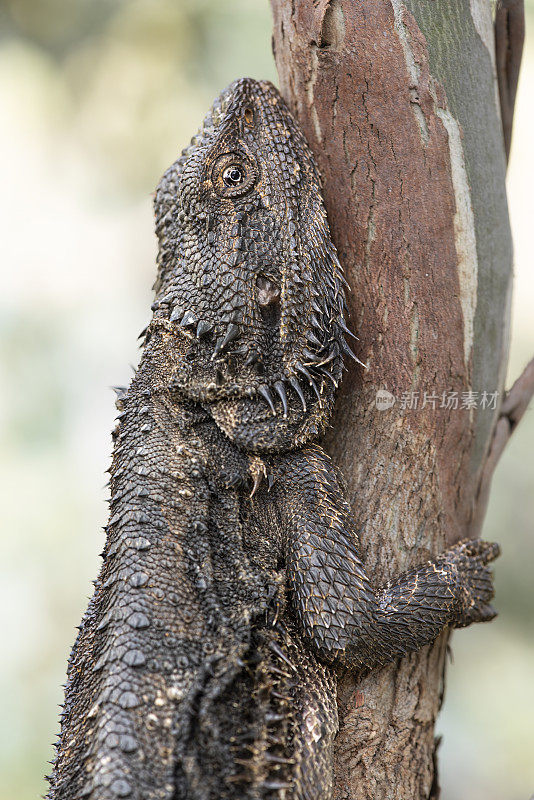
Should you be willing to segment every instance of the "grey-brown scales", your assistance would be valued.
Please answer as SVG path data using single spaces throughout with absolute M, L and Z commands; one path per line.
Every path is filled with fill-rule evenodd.
M 317 169 L 310 150 L 277 90 L 271 84 L 242 78 L 218 97 L 197 135 L 161 179 L 154 201 L 159 245 L 156 296 L 138 371 L 128 389 L 121 393 L 111 473 L 111 509 L 102 569 L 70 658 L 64 708 L 49 795 L 50 800 L 264 800 L 329 800 L 332 784 L 332 749 L 337 727 L 335 665 L 361 670 L 381 665 L 433 640 L 446 625 L 462 626 L 492 618 L 492 581 L 487 565 L 499 552 L 495 544 L 464 542 L 384 588 L 374 586 L 360 559 L 358 540 L 335 468 L 316 441 L 329 420 L 346 350 L 343 277 L 329 233 Z

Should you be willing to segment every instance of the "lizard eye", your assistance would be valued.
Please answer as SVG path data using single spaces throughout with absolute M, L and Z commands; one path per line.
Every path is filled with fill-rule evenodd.
M 246 173 L 242 167 L 238 165 L 232 165 L 225 168 L 222 175 L 222 179 L 226 186 L 233 188 L 240 185 L 245 181 Z
M 245 154 L 228 153 L 217 158 L 212 170 L 211 176 L 214 189 L 221 196 L 227 198 L 235 198 L 243 196 L 251 190 L 256 183 L 258 176 L 257 168 L 252 160 Z

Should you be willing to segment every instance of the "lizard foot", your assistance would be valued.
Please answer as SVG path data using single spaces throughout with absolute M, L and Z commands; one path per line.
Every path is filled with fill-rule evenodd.
M 497 614 L 496 610 L 491 606 L 490 601 L 494 597 L 493 576 L 487 565 L 500 555 L 500 548 L 498 544 L 477 540 L 467 540 L 459 543 L 450 550 L 449 554 L 458 571 L 458 581 L 463 590 L 461 595 L 457 618 L 454 623 L 454 627 L 465 627 L 474 622 L 484 622 L 492 620 Z

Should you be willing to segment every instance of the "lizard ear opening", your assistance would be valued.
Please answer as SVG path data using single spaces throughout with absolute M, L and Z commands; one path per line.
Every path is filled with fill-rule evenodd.
M 278 304 L 280 300 L 280 287 L 267 278 L 261 275 L 259 275 L 256 280 L 257 293 L 257 297 L 260 307 L 266 307 Z

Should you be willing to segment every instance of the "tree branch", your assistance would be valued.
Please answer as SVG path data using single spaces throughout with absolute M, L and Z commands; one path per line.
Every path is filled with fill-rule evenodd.
M 480 484 L 475 503 L 475 511 L 469 533 L 470 538 L 480 534 L 486 511 L 494 472 L 502 454 L 534 395 L 534 357 L 508 392 L 503 400 L 491 443 L 481 476 Z
M 501 418 L 505 417 L 509 420 L 510 428 L 510 435 L 512 434 L 527 408 L 530 401 L 534 394 L 534 357 L 529 363 L 523 372 L 515 382 L 503 401 L 501 408 Z

